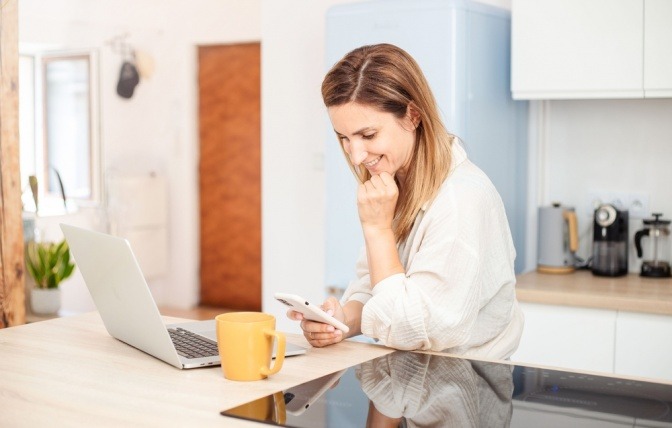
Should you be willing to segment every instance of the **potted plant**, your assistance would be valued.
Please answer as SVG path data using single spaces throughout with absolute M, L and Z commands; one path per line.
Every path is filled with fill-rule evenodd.
M 31 291 L 31 308 L 35 314 L 53 314 L 58 312 L 61 303 L 59 286 L 61 282 L 69 277 L 74 271 L 75 266 L 72 262 L 69 247 L 66 240 L 59 242 L 37 242 L 31 241 L 26 244 L 26 265 L 29 273 L 35 282 L 35 286 Z

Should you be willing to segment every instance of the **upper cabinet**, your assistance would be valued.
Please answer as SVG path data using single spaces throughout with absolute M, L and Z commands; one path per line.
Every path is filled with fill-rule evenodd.
M 672 0 L 512 0 L 512 90 L 514 99 L 559 99 L 672 97 Z
M 644 93 L 645 97 L 672 97 L 672 0 L 645 0 L 644 5 Z

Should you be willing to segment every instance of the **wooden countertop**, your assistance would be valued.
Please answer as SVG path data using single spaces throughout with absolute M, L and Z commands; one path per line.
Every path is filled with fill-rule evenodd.
M 523 302 L 571 306 L 668 315 L 672 315 L 672 278 L 663 279 L 643 278 L 636 274 L 631 274 L 617 278 L 595 276 L 587 269 L 568 274 L 544 274 L 536 272 L 526 273 L 518 276 L 516 289 L 518 301 Z
M 280 372 L 264 380 L 251 382 L 238 382 L 225 379 L 220 367 L 208 367 L 189 370 L 179 370 L 113 338 L 106 332 L 98 312 L 52 319 L 0 330 L 0 426 L 27 427 L 56 425 L 74 427 L 165 426 L 188 427 L 260 427 L 256 423 L 220 416 L 221 411 L 395 351 L 380 345 L 361 343 L 348 340 L 328 348 L 311 348 L 302 336 L 288 333 L 286 341 L 308 347 L 306 354 L 286 359 Z M 178 322 L 182 320 L 164 316 L 166 322 Z

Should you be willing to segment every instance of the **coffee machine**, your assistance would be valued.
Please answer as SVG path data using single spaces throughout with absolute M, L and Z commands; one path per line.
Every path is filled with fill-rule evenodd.
M 602 204 L 594 211 L 593 234 L 593 247 L 592 274 L 600 276 L 621 276 L 627 274 L 628 270 L 628 210 L 618 210 L 614 205 L 608 204 Z

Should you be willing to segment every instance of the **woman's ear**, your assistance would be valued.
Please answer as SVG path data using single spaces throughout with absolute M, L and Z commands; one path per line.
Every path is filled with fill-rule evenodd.
M 419 126 L 421 120 L 420 113 L 416 105 L 412 102 L 410 102 L 407 107 L 407 116 L 411 122 L 413 126 L 414 130 L 415 129 Z

